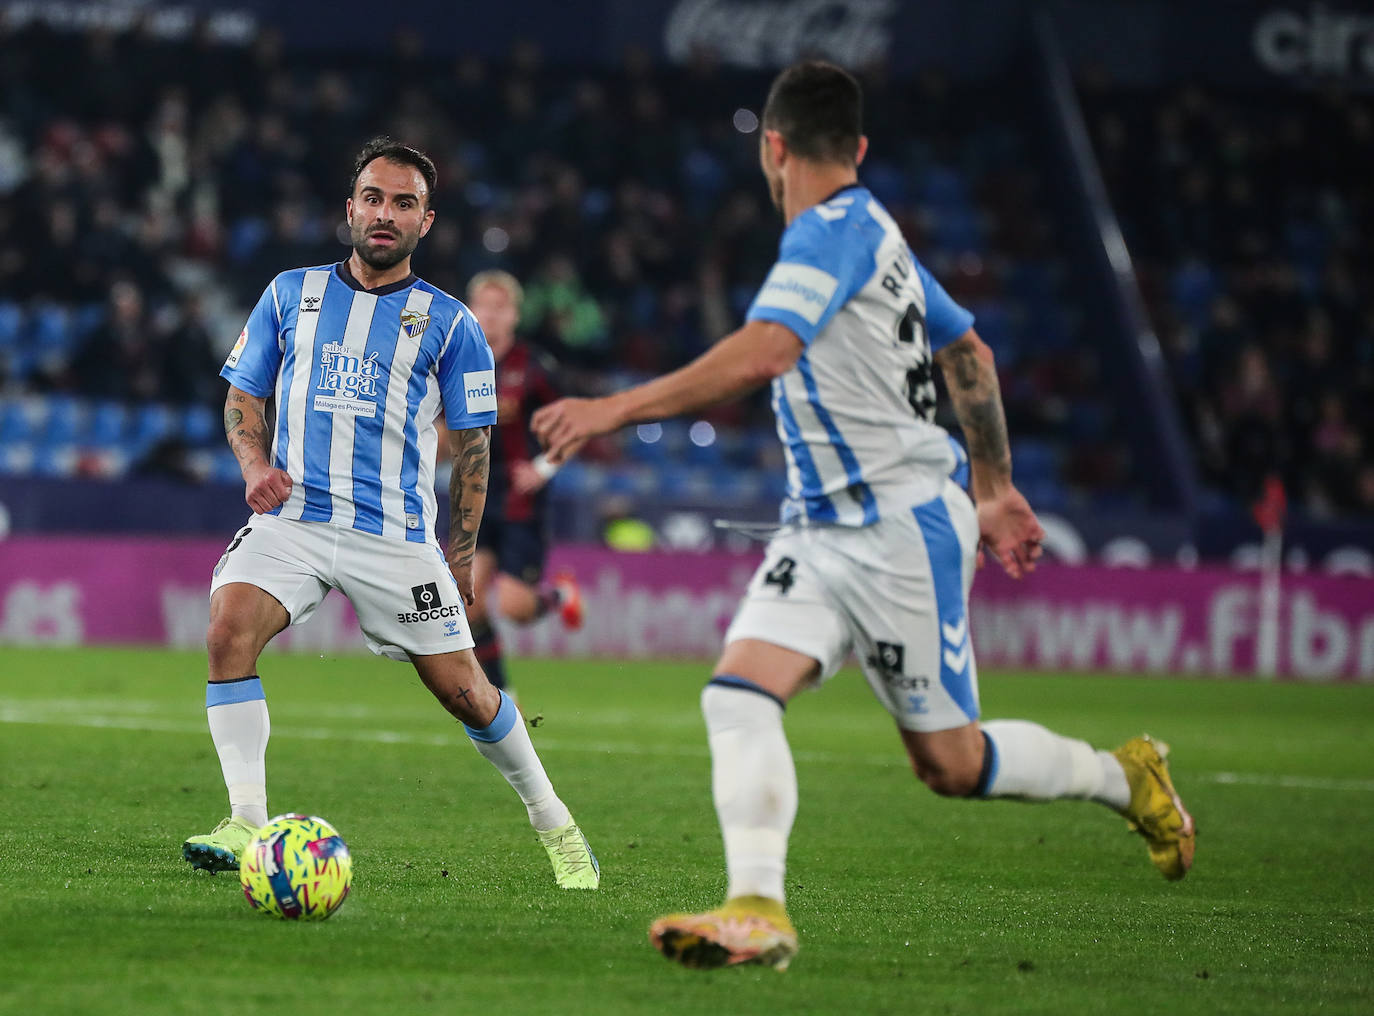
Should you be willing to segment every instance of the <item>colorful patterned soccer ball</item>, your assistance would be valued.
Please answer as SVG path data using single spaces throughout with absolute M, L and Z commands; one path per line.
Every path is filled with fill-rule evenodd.
M 343 904 L 350 890 L 352 869 L 349 850 L 335 829 L 321 818 L 294 813 L 278 816 L 261 828 L 249 843 L 240 859 L 240 880 L 247 900 L 257 910 L 283 919 L 324 920 Z

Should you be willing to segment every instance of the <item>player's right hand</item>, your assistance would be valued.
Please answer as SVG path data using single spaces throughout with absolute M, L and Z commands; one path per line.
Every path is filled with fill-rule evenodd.
M 260 462 L 253 465 L 244 470 L 244 477 L 246 486 L 245 499 L 248 505 L 258 514 L 263 514 L 281 505 L 290 495 L 293 483 L 289 475 L 284 471 Z
M 993 497 L 981 499 L 976 504 L 980 535 L 979 563 L 981 567 L 983 550 L 989 552 L 1013 579 L 1019 579 L 1034 569 L 1043 552 L 1042 543 L 1045 533 L 1025 498 L 1013 487 L 1008 486 L 1003 492 Z
M 531 430 L 544 449 L 549 462 L 559 466 L 576 454 L 589 439 L 616 429 L 621 425 L 609 398 L 563 398 L 542 407 L 531 417 Z

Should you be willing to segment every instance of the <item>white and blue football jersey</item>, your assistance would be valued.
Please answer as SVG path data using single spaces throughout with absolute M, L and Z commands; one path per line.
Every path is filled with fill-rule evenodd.
M 907 510 L 936 496 L 957 462 L 946 431 L 934 423 L 935 397 L 932 354 L 967 332 L 974 316 L 954 302 L 914 256 L 894 221 L 867 189 L 856 183 L 796 217 L 782 235 L 779 257 L 747 313 L 747 319 L 778 321 L 796 333 L 806 347 L 794 368 L 772 381 L 772 403 L 787 462 L 788 493 L 782 519 L 865 527 L 877 521 L 885 511 Z
M 291 497 L 272 513 L 282 518 L 325 522 L 410 542 L 435 542 L 434 464 L 437 440 L 435 421 L 442 407 L 449 429 L 470 429 L 495 423 L 497 407 L 493 356 L 480 326 L 462 302 L 413 276 L 368 292 L 340 265 L 291 270 L 278 275 L 257 302 L 220 375 L 251 396 L 275 398 L 276 418 L 271 462 L 292 477 Z

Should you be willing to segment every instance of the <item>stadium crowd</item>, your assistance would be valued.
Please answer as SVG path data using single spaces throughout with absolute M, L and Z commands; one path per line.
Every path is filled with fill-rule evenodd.
M 32 25 L 2 40 L 8 57 L 0 69 L 0 387 L 4 394 L 199 406 L 194 433 L 212 449 L 222 390 L 216 371 L 246 312 L 272 274 L 289 267 L 334 262 L 344 254 L 341 207 L 352 155 L 364 139 L 382 130 L 432 152 L 440 168 L 436 225 L 415 256 L 419 274 L 456 295 L 481 268 L 506 267 L 528 285 L 522 331 L 561 361 L 572 389 L 598 390 L 684 361 L 737 325 L 774 257 L 780 228 L 757 171 L 757 110 L 768 78 L 721 70 L 705 55 L 690 67 L 665 67 L 632 50 L 619 68 L 593 72 L 547 66 L 534 46 L 518 43 L 500 64 L 465 55 L 436 73 L 416 33 L 399 32 L 390 52 L 367 56 L 292 52 L 268 29 L 245 51 L 199 40 L 170 43 L 140 33 L 65 35 Z M 1012 83 L 953 87 L 937 74 L 899 82 L 876 69 L 865 77 L 872 147 L 863 178 L 898 218 L 917 252 L 977 318 L 977 328 L 998 353 L 1022 486 L 1037 504 L 1127 502 L 1141 486 L 1099 380 L 1098 353 L 1084 340 L 1035 168 L 1037 162 Z M 731 465 L 776 475 L 778 462 L 763 396 L 712 416 L 721 449 L 694 452 L 703 466 Z M 127 441 L 136 463 L 175 422 L 140 427 L 112 412 L 109 433 L 93 434 L 83 418 L 60 427 L 0 412 L 0 436 L 37 442 L 38 458 L 10 458 L 9 468 L 45 469 L 42 442 Z M 631 438 L 589 450 L 593 462 L 656 461 Z M 47 469 L 120 471 L 122 459 L 68 457 Z M 232 462 L 216 451 L 224 479 L 233 479 Z
M 1136 264 L 1148 309 L 1172 369 L 1174 387 L 1205 481 L 1224 495 L 1248 503 L 1271 473 L 1283 479 L 1290 498 L 1316 516 L 1374 513 L 1374 304 L 1367 287 L 1374 265 L 1374 196 L 1368 185 L 1368 167 L 1374 164 L 1374 100 L 1331 87 L 1308 93 L 1246 95 L 1190 85 L 1168 95 L 1117 88 L 1104 73 L 1085 76 L 1082 95 L 1102 168 Z

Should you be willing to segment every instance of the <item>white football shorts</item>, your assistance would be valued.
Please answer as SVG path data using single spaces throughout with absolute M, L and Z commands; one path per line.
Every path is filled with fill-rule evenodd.
M 927 733 L 962 726 L 979 718 L 976 668 L 967 623 L 967 599 L 975 568 L 978 537 L 976 510 L 963 489 L 947 481 L 941 496 L 903 512 L 891 513 L 868 527 L 798 526 L 784 528 L 772 540 L 725 637 L 725 642 L 754 638 L 808 655 L 820 663 L 819 684 L 834 674 L 853 650 L 875 695 L 903 729 Z
M 405 662 L 408 654 L 434 655 L 471 648 L 474 644 L 457 585 L 439 548 L 435 544 L 405 542 L 327 523 L 284 520 L 272 515 L 253 515 L 234 538 L 214 569 L 211 593 L 228 583 L 241 582 L 259 587 L 277 599 L 289 613 L 291 625 L 306 621 L 332 587 L 339 590 L 352 604 L 371 652 Z

